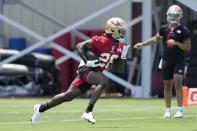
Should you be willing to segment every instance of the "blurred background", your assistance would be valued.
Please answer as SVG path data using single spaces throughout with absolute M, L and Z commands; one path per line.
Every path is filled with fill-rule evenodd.
M 105 24 L 108 19 L 112 17 L 119 17 L 124 19 L 128 24 L 128 36 L 125 42 L 130 43 L 131 47 L 128 54 L 128 58 L 119 72 L 111 72 L 110 68 L 105 74 L 110 80 L 110 87 L 107 87 L 102 94 L 102 97 L 129 97 L 140 98 L 163 97 L 163 85 L 160 71 L 158 67 L 159 62 L 162 55 L 161 52 L 162 48 L 160 43 L 154 46 L 144 48 L 140 53 L 132 48 L 135 43 L 147 40 L 158 32 L 160 25 L 166 24 L 166 13 L 169 6 L 176 4 L 182 8 L 184 16 L 182 20 L 182 24 L 188 27 L 191 32 L 192 50 L 187 53 L 187 63 L 185 68 L 184 81 L 183 85 L 190 88 L 197 87 L 197 46 L 195 43 L 197 40 L 197 0 L 192 0 L 188 1 L 184 0 L 55 0 L 0 0 L 0 60 L 0 97 L 15 96 L 50 96 L 67 90 L 72 81 L 76 76 L 76 71 L 80 60 L 76 53 L 75 48 L 76 44 L 90 38 L 95 35 L 102 35 L 105 31 Z M 81 97 L 90 97 L 91 89 L 85 94 Z

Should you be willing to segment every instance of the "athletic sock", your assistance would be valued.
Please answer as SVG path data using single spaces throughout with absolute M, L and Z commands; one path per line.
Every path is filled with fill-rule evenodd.
M 177 109 L 178 111 L 182 111 L 182 107 L 178 107 Z
M 171 112 L 171 108 L 166 108 L 166 112 Z
M 39 112 L 43 112 L 49 109 L 51 107 L 47 104 L 49 103 L 44 103 L 46 104 L 42 104 L 39 109 Z
M 94 105 L 95 104 L 88 104 L 88 106 L 86 110 L 86 113 L 92 112 Z

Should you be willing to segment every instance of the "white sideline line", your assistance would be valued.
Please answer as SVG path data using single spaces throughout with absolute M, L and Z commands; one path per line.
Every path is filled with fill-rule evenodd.
M 159 116 L 156 116 L 152 117 L 138 117 L 124 118 L 114 118 L 100 119 L 96 119 L 99 120 L 114 121 L 119 120 L 137 120 L 152 119 L 163 119 L 163 117 Z M 38 121 L 38 123 L 53 123 L 57 122 L 55 123 L 60 122 L 70 122 L 83 121 L 80 119 L 72 119 L 70 120 L 55 121 Z M 0 122 L 0 125 L 18 125 L 27 124 L 31 124 L 30 120 L 29 122 L 25 121 L 27 122 Z M 184 118 L 195 117 L 197 116 L 197 115 L 184 115 Z

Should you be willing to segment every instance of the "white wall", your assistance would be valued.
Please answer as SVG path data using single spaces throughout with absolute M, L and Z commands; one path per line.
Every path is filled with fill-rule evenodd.
M 21 0 L 25 3 L 46 13 L 46 14 L 51 16 L 63 22 L 68 25 L 69 25 L 84 17 L 85 17 L 94 12 L 106 6 L 115 1 L 116 0 Z M 60 28 L 52 23 L 45 20 L 39 16 L 34 14 L 28 10 L 17 4 L 5 4 L 3 10 L 4 14 L 10 18 L 13 19 L 38 33 L 44 35 L 44 36 L 48 36 L 57 31 L 61 29 Z M 128 21 L 130 20 L 131 8 L 131 2 L 127 2 L 115 8 L 102 15 L 91 21 L 85 24 L 80 27 L 82 29 L 104 29 L 106 20 L 110 18 L 111 17 L 120 17 Z M 22 36 L 27 38 L 27 44 L 29 45 L 35 43 L 37 40 L 27 35 L 5 23 L 3 31 L 4 35 L 4 39 L 7 46 L 8 42 L 8 38 L 11 37 L 18 37 Z

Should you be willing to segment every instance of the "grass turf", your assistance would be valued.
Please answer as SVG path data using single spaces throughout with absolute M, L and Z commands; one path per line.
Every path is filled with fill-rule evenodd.
M 94 112 L 94 116 L 97 121 L 97 123 L 93 125 L 85 121 L 80 119 L 80 118 L 86 107 L 89 99 L 75 99 L 73 102 L 65 103 L 57 107 L 51 109 L 42 114 L 40 118 L 36 127 L 32 126 L 29 121 L 32 115 L 33 111 L 33 105 L 37 103 L 44 103 L 49 99 L 31 98 L 0 98 L 0 131 L 93 131 L 91 130 L 98 131 L 197 131 L 197 121 L 196 116 L 197 110 L 197 106 L 191 106 L 184 108 L 184 118 L 180 119 L 170 118 L 172 119 L 163 119 L 162 117 L 165 111 L 163 99 L 115 99 L 117 98 L 109 99 L 99 99 L 95 107 Z M 176 100 L 172 100 L 172 104 L 174 108 L 172 108 L 172 113 L 175 114 L 176 110 Z

